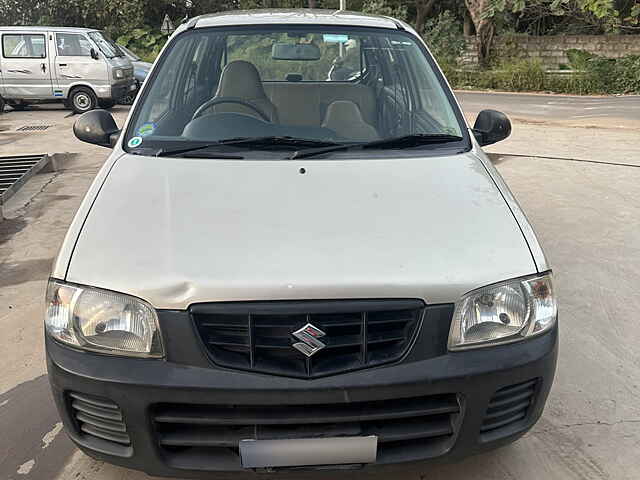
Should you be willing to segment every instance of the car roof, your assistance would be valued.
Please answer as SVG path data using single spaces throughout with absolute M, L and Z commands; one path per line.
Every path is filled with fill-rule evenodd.
M 95 31 L 100 31 L 97 29 L 78 27 L 60 27 L 38 26 L 0 26 L 0 31 L 6 31 L 29 32 L 73 32 L 81 32 L 83 33 Z
M 253 10 L 239 10 L 222 12 L 213 14 L 203 15 L 188 22 L 188 26 L 192 25 L 196 28 L 200 28 L 220 26 L 260 25 L 272 24 L 353 26 L 373 27 L 395 29 L 404 28 L 404 24 L 394 19 L 387 17 L 342 10 L 296 9 L 257 9 Z

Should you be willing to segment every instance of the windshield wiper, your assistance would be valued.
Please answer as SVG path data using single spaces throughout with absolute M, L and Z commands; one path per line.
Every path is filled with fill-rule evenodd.
M 336 142 L 291 137 L 285 136 L 269 136 L 267 137 L 241 137 L 226 139 L 215 142 L 171 150 L 160 149 L 156 154 L 157 157 L 179 155 L 220 146 L 278 146 L 307 147 L 311 148 L 335 146 Z M 223 158 L 226 154 L 216 154 L 216 158 Z M 242 158 L 240 157 L 227 155 L 231 158 Z
M 301 138 L 286 136 L 266 136 L 264 137 L 241 137 L 222 140 L 218 144 L 235 146 L 238 145 L 265 146 L 291 146 L 295 147 L 299 146 L 316 147 L 325 147 L 338 145 L 332 141 Z
M 403 136 L 390 138 L 368 142 L 362 142 L 329 146 L 322 148 L 314 148 L 295 152 L 289 159 L 307 158 L 313 156 L 336 151 L 354 149 L 359 148 L 363 149 L 370 148 L 389 149 L 398 148 L 408 148 L 426 145 L 461 141 L 463 138 L 459 136 L 447 134 L 413 134 Z

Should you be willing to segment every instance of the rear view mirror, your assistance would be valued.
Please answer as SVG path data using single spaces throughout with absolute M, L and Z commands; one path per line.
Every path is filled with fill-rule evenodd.
M 493 110 L 483 110 L 478 114 L 473 129 L 475 137 L 481 146 L 490 145 L 505 139 L 511 134 L 511 123 L 507 116 L 501 112 Z
M 272 58 L 276 60 L 308 61 L 320 60 L 321 55 L 319 47 L 313 43 L 300 43 L 296 44 L 284 43 L 275 43 L 272 47 Z
M 110 148 L 114 147 L 118 139 L 120 132 L 111 114 L 104 110 L 92 110 L 81 115 L 76 121 L 73 128 L 75 136 L 80 140 L 84 142 Z
M 95 60 L 97 60 L 99 59 L 99 55 L 97 51 L 93 48 L 91 48 L 90 53 L 91 57 Z

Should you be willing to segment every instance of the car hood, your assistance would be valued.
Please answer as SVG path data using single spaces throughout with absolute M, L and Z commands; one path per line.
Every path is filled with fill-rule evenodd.
M 464 293 L 479 286 L 536 272 L 535 264 L 517 222 L 486 169 L 473 153 L 452 156 L 397 159 L 265 161 L 164 158 L 124 155 L 115 163 L 93 204 L 80 233 L 67 272 L 67 280 L 139 296 L 158 308 L 183 309 L 196 302 L 223 301 L 350 298 L 422 298 L 428 303 L 454 302 Z

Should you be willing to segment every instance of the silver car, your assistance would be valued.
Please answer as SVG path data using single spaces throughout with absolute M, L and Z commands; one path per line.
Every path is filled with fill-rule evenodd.
M 77 113 L 83 113 L 98 107 L 109 108 L 118 100 L 136 89 L 131 62 L 111 40 L 106 33 L 94 29 L 66 27 L 0 27 L 0 114 L 6 104 L 17 110 L 22 110 L 31 104 L 62 102 Z
M 85 197 L 50 274 L 45 321 L 48 372 L 60 415 L 72 440 L 89 456 L 162 476 L 210 478 L 212 473 L 298 469 L 370 469 L 406 462 L 456 459 L 512 442 L 529 430 L 540 417 L 553 380 L 558 346 L 557 309 L 550 268 L 528 220 L 481 147 L 506 138 L 512 129 L 506 116 L 490 109 L 480 113 L 473 128 L 468 126 L 448 84 L 422 40 L 408 24 L 392 19 L 342 11 L 270 10 L 219 14 L 194 18 L 177 29 L 153 67 L 122 131 L 107 111 L 85 113 L 74 126 L 78 139 L 114 149 Z

